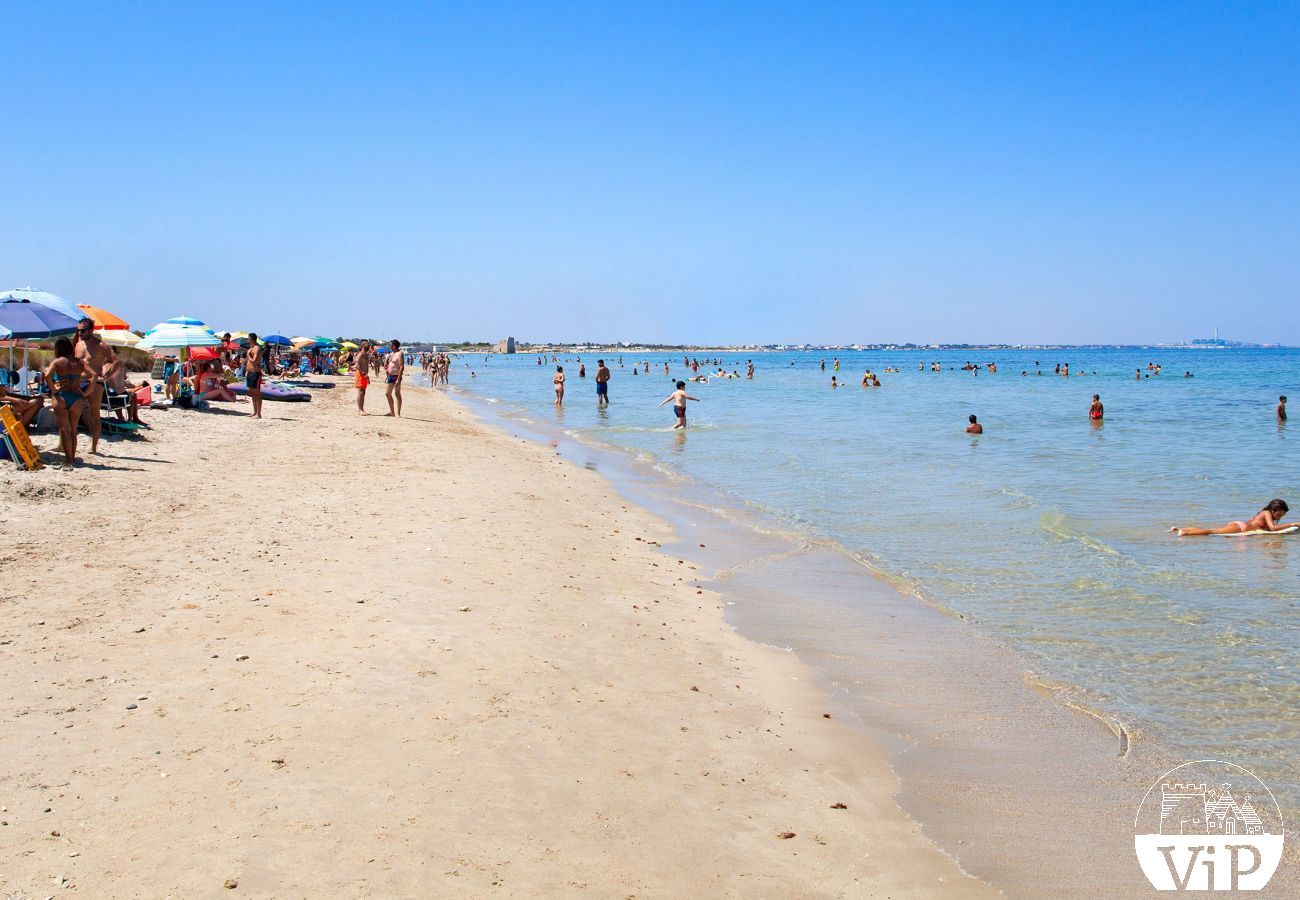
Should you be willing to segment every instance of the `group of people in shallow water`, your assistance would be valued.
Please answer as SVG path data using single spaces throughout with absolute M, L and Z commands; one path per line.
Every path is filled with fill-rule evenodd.
M 699 402 L 699 398 L 690 395 L 685 391 L 686 381 L 678 380 L 672 393 L 660 403 L 660 407 L 671 401 L 677 421 L 673 427 L 677 429 L 686 428 L 686 400 Z M 604 359 L 598 359 L 596 364 L 595 383 L 598 409 L 609 406 L 609 391 L 611 372 Z M 557 363 L 552 380 L 555 396 L 555 405 L 560 408 L 564 402 L 567 380 L 563 365 L 558 363 L 558 357 L 551 357 L 552 361 Z M 650 369 L 649 360 L 632 364 L 633 375 L 643 373 L 648 376 Z M 712 364 L 719 366 L 713 377 L 728 378 L 739 377 L 738 373 L 727 373 L 722 369 L 720 360 L 712 360 Z M 683 358 L 684 365 L 698 374 L 699 361 Z M 586 378 L 586 367 L 579 356 L 578 378 Z M 752 379 L 755 371 L 754 364 L 750 360 L 747 367 L 748 377 Z M 707 382 L 709 377 L 696 374 L 689 380 Z M 663 365 L 664 374 L 669 374 L 669 367 L 667 361 Z M 538 365 L 544 364 L 540 355 L 537 359 Z M 624 365 L 622 357 L 618 361 L 620 366 Z

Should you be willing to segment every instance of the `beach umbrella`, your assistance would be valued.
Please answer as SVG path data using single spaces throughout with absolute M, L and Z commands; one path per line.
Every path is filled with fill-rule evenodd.
M 44 306 L 76 320 L 82 317 L 83 313 L 74 305 L 54 293 L 26 288 L 6 291 L 0 294 L 0 302 L 9 301 L 26 301 Z
M 6 329 L 13 338 L 28 339 L 34 338 L 41 339 L 75 333 L 78 317 L 66 315 L 47 305 L 0 295 L 0 326 Z
M 158 324 L 166 324 L 197 327 L 207 329 L 206 323 L 196 319 L 182 316 L 168 319 L 163 323 Z
M 276 346 L 292 346 L 292 341 L 288 338 L 280 334 L 266 335 L 262 340 L 263 343 Z
M 126 321 L 111 313 L 99 308 L 83 304 L 78 304 L 78 309 L 82 315 L 90 318 L 94 323 L 96 331 L 102 331 L 117 330 L 130 331 L 130 326 Z
M 24 353 L 23 368 L 27 369 L 28 355 L 27 340 L 34 338 L 39 339 L 72 334 L 76 329 L 78 317 L 65 315 L 49 306 L 14 296 L 18 292 L 10 291 L 0 297 L 0 327 L 10 339 L 24 339 Z M 10 368 L 13 368 L 13 347 L 10 343 Z
M 344 349 L 355 350 L 359 349 L 359 345 L 351 341 L 344 341 L 339 345 Z
M 209 346 L 195 347 L 188 356 L 192 360 L 197 361 L 216 360 L 220 355 L 216 348 Z
M 170 349 L 179 349 L 208 346 L 220 346 L 221 340 L 212 332 L 202 325 L 190 324 L 198 321 L 190 319 L 183 324 L 171 319 L 161 323 L 147 333 L 139 345 L 139 349 L 150 350 L 163 348 Z
M 323 349 L 335 349 L 339 346 L 337 342 L 330 338 L 318 336 L 314 339 L 317 346 Z
M 94 333 L 106 344 L 117 347 L 134 348 L 142 341 L 141 337 L 128 330 L 112 329 L 114 330 L 98 330 Z

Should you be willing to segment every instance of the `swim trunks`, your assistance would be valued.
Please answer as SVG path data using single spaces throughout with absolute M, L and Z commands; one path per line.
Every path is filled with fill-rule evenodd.
M 393 375 L 387 375 L 387 384 L 395 384 L 397 381 L 397 376 Z
M 262 373 L 258 372 L 250 372 L 246 374 L 246 385 L 248 389 L 253 390 L 260 389 L 260 385 L 262 380 Z
M 608 389 L 608 382 L 598 382 L 596 386 L 597 394 L 600 395 L 607 395 Z
M 367 388 L 369 384 L 369 379 L 362 371 L 356 371 L 355 383 L 357 388 L 363 390 Z
M 685 406 L 674 406 L 673 409 L 678 418 L 685 418 L 686 412 Z

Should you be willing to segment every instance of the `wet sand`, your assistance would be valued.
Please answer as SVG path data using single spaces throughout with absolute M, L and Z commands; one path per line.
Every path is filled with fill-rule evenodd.
M 0 755 L 0 892 L 33 896 L 525 895 L 670 896 L 992 896 L 988 886 L 963 874 L 893 802 L 898 788 L 884 745 L 836 717 L 809 669 L 792 655 L 743 640 L 723 622 L 723 597 L 702 582 L 692 562 L 657 548 L 675 539 L 665 520 L 621 498 L 603 477 L 476 421 L 463 407 L 432 391 L 406 388 L 406 419 L 357 418 L 343 383 L 306 404 L 266 404 L 267 422 L 248 421 L 245 403 L 207 412 L 145 412 L 154 427 L 145 441 L 110 440 L 82 471 L 0 474 L 0 677 Z M 50 462 L 55 436 L 35 437 Z

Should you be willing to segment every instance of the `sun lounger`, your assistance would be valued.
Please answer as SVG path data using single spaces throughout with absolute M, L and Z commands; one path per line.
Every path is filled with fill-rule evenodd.
M 141 430 L 144 426 L 136 423 L 121 421 L 110 418 L 102 418 L 101 425 L 103 429 L 109 432 L 129 436 Z

